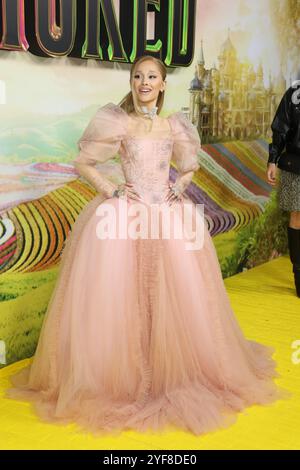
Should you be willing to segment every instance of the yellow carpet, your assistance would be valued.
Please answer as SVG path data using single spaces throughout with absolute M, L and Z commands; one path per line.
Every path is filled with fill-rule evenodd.
M 9 375 L 27 364 L 31 360 L 24 360 L 0 370 L 0 449 L 138 449 L 158 450 L 165 449 L 300 449 L 300 432 L 299 428 L 300 408 L 300 364 L 292 360 L 292 355 L 295 351 L 292 347 L 293 342 L 300 339 L 300 300 L 295 296 L 290 263 L 287 257 L 282 257 L 268 263 L 225 280 L 233 309 L 247 337 L 275 347 L 277 352 L 274 357 L 278 363 L 278 370 L 281 375 L 277 380 L 280 385 L 292 392 L 292 398 L 267 406 L 254 406 L 247 409 L 245 414 L 240 414 L 236 423 L 227 429 L 197 437 L 183 431 L 166 432 L 163 436 L 154 433 L 142 434 L 131 431 L 123 432 L 120 437 L 97 437 L 75 431 L 74 425 L 60 426 L 40 422 L 31 409 L 31 404 L 3 398 L 3 392 L 9 385 Z

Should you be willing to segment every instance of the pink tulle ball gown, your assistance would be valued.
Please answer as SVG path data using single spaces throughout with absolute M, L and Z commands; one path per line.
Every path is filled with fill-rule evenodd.
M 152 217 L 160 237 L 99 237 L 100 212 L 104 206 L 117 216 L 118 226 L 126 224 L 132 215 L 129 211 L 137 202 L 130 198 L 104 197 L 100 191 L 82 210 L 66 240 L 60 263 L 58 279 L 47 309 L 33 361 L 11 378 L 13 386 L 6 393 L 9 398 L 33 401 L 40 419 L 56 423 L 78 423 L 81 429 L 101 434 L 133 429 L 138 431 L 176 429 L 183 429 L 197 435 L 228 426 L 236 420 L 238 412 L 253 404 L 267 405 L 286 395 L 273 381 L 277 375 L 272 348 L 246 339 L 232 311 L 223 281 L 214 245 L 203 217 L 197 221 L 194 202 L 187 197 L 165 210 L 164 218 L 173 210 L 172 228 L 179 219 L 183 225 L 182 204 L 190 208 L 194 225 L 202 228 L 202 246 L 196 249 L 187 249 L 186 236 L 162 238 L 161 222 Z M 131 183 L 142 200 L 141 204 L 149 215 L 151 205 L 165 207 L 165 197 L 169 190 L 169 172 L 171 158 L 175 163 L 180 177 L 199 168 L 200 139 L 197 130 L 181 111 L 164 118 L 154 116 L 151 131 L 147 119 L 128 114 L 118 105 L 108 103 L 98 109 L 79 141 L 79 153 L 75 160 L 87 169 L 86 178 L 97 183 L 97 164 L 105 161 L 119 153 L 125 181 Z

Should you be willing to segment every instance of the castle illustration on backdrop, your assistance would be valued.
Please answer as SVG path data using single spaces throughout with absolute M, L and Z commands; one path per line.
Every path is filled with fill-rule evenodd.
M 228 36 L 221 48 L 218 58 L 219 68 L 214 65 L 211 69 L 206 69 L 203 48 L 203 41 L 201 41 L 200 53 L 195 70 L 195 75 L 190 84 L 190 105 L 181 109 L 198 129 L 202 143 L 230 140 L 249 140 L 264 137 L 270 137 L 271 130 L 270 126 L 279 103 L 286 89 L 286 81 L 282 73 L 275 81 L 269 74 L 269 87 L 264 86 L 263 68 L 261 62 L 256 73 L 251 63 L 238 61 L 237 52 L 232 42 L 228 30 Z

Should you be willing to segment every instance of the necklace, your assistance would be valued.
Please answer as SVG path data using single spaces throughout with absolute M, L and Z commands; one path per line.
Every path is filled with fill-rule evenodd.
M 132 116 L 138 119 L 142 118 L 140 123 L 143 128 L 144 131 L 148 133 L 152 131 L 152 129 L 154 122 L 154 118 L 159 115 L 157 115 L 158 106 L 153 106 L 150 111 L 146 106 L 138 106 L 138 112 L 132 113 Z
M 146 107 L 148 106 L 140 106 L 141 111 L 144 115 L 144 116 L 149 118 L 153 120 L 154 118 L 157 114 L 158 107 L 157 106 L 153 106 L 150 110 Z

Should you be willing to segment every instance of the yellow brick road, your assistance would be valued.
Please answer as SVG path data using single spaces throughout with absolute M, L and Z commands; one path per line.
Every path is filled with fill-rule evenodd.
M 295 296 L 290 263 L 288 257 L 282 257 L 251 270 L 224 280 L 230 297 L 231 304 L 245 334 L 249 338 L 275 347 L 276 351 L 274 357 L 278 364 L 279 377 L 277 383 L 292 392 L 292 397 L 267 406 L 252 406 L 238 416 L 237 422 L 229 428 L 200 436 L 196 436 L 180 430 L 161 434 L 147 433 L 140 434 L 133 431 L 124 431 L 119 437 L 98 437 L 79 431 L 73 423 L 66 426 L 42 423 L 32 410 L 30 403 L 3 398 L 4 390 L 9 387 L 9 375 L 27 364 L 30 360 L 21 361 L 0 370 L 0 449 L 146 449 L 150 450 L 171 449 L 300 449 L 300 364 L 292 362 L 292 343 L 300 338 L 300 300 Z

